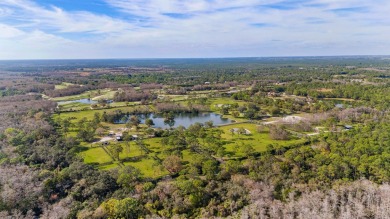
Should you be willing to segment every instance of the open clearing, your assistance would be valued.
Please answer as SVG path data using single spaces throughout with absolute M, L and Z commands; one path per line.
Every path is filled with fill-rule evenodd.
M 62 89 L 64 89 L 74 84 L 70 83 L 64 82 L 58 85 L 55 85 L 55 89 L 57 90 Z
M 137 145 L 135 141 L 130 141 L 130 150 L 125 142 L 117 142 L 113 136 L 102 136 L 95 143 L 91 144 L 82 143 L 85 145 L 79 155 L 83 158 L 86 163 L 94 164 L 100 169 L 105 170 L 128 165 L 138 168 L 145 177 L 156 178 L 161 177 L 168 174 L 167 170 L 162 167 L 161 161 L 165 159 L 167 155 L 164 151 L 165 149 L 161 142 L 162 138 L 155 137 L 142 139 L 149 152 L 147 153 Z M 304 140 L 293 135 L 290 140 L 274 140 L 270 138 L 269 131 L 266 127 L 260 134 L 257 130 L 257 124 L 250 122 L 240 113 L 238 117 L 233 117 L 230 110 L 224 117 L 235 121 L 234 123 L 220 126 L 214 128 L 222 131 L 221 138 L 225 153 L 223 159 L 234 159 L 246 156 L 243 148 L 247 145 L 251 146 L 254 152 L 264 152 L 269 145 L 287 146 L 302 143 Z M 138 102 L 115 102 L 110 104 L 110 107 L 101 109 L 92 109 L 89 104 L 72 103 L 61 106 L 63 110 L 70 109 L 76 110 L 69 112 L 64 112 L 54 115 L 54 119 L 62 119 L 72 118 L 72 123 L 75 124 L 84 117 L 89 120 L 93 119 L 95 113 L 103 114 L 104 112 L 111 113 L 119 110 L 123 112 L 131 112 L 146 110 L 154 110 L 153 105 L 142 105 Z M 220 113 L 221 107 L 228 106 L 236 103 L 240 106 L 244 106 L 248 102 L 235 100 L 227 97 L 207 98 L 207 104 L 212 112 Z M 100 95 L 96 95 L 96 91 L 86 92 L 80 95 L 60 98 L 62 100 L 75 99 L 93 95 L 95 100 L 100 98 L 111 99 L 114 93 L 106 88 L 104 91 L 99 91 Z M 267 120 L 270 123 L 293 123 L 298 122 L 308 115 L 303 113 L 282 117 L 273 117 Z M 181 158 L 184 164 L 191 162 L 197 159 L 198 154 L 187 149 L 183 149 Z M 101 122 L 101 125 L 106 128 L 106 132 L 111 131 L 115 133 L 124 128 L 125 124 L 116 124 Z M 187 101 L 188 95 L 161 95 L 171 101 L 181 101 L 181 105 L 188 105 Z M 119 160 L 113 158 L 108 149 L 114 144 L 118 144 L 122 146 L 123 150 L 119 155 Z M 129 134 L 144 135 L 145 125 L 141 123 L 139 131 L 131 130 Z M 247 134 L 239 134 L 230 130 L 244 128 Z M 67 136 L 76 136 L 78 130 L 73 127 Z M 204 139 L 198 138 L 199 142 L 203 143 Z M 104 141 L 109 143 L 106 145 L 102 145 Z M 256 123 L 262 124 L 261 120 Z
M 261 133 L 257 133 L 257 124 L 244 123 L 242 124 L 233 124 L 221 127 L 218 128 L 223 131 L 221 138 L 225 140 L 225 147 L 227 152 L 232 156 L 242 156 L 243 154 L 239 151 L 239 147 L 243 144 L 247 144 L 252 146 L 256 152 L 261 152 L 265 151 L 268 145 L 273 144 L 277 144 L 282 146 L 286 146 L 302 142 L 302 139 L 280 140 L 272 140 L 267 132 Z M 249 130 L 252 133 L 248 135 L 242 134 L 235 134 L 237 133 L 232 134 L 230 130 L 233 128 L 244 128 Z

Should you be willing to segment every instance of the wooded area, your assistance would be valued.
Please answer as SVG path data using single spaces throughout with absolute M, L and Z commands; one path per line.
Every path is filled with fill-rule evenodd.
M 0 75 L 0 218 L 251 218 L 390 218 L 390 114 L 390 60 L 379 57 L 327 58 L 294 59 L 271 59 L 195 60 L 130 60 L 117 66 L 71 66 L 53 67 L 49 60 L 45 68 L 35 66 L 33 61 L 27 65 L 4 68 Z M 226 123 L 216 124 L 212 121 L 177 124 L 181 117 L 188 116 L 190 121 L 216 114 Z M 169 128 L 157 127 L 160 118 Z M 380 68 L 380 72 L 367 69 Z

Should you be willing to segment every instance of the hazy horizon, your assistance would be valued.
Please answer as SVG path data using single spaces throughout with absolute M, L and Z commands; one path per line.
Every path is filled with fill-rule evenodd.
M 140 57 L 128 58 L 124 57 L 112 58 L 59 58 L 42 58 L 32 59 L 34 58 L 28 59 L 0 59 L 0 61 L 65 61 L 70 60 L 68 61 L 77 60 L 85 61 L 92 60 L 173 60 L 198 59 L 287 59 L 292 58 L 290 59 L 301 58 L 360 58 L 358 57 L 365 58 L 390 57 L 390 55 L 384 54 L 386 55 L 361 55 L 319 55 L 297 56 L 260 56 L 244 57 L 246 56 L 238 57 L 231 56 L 223 57 Z

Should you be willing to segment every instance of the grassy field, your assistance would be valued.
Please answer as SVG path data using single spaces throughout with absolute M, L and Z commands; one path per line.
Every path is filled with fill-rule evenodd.
M 225 145 L 222 147 L 225 147 L 227 154 L 225 158 L 245 156 L 239 147 L 245 144 L 251 145 L 256 152 L 261 152 L 266 150 L 267 145 L 271 144 L 285 146 L 303 141 L 299 139 L 296 139 L 285 141 L 270 139 L 268 133 L 257 133 L 255 124 L 242 123 L 244 124 L 235 124 L 221 127 L 217 127 L 223 131 L 221 138 L 224 139 Z M 168 155 L 162 153 L 164 148 L 161 144 L 161 138 L 150 138 L 143 141 L 151 151 L 151 153 L 147 154 L 138 147 L 134 141 L 130 141 L 130 152 L 124 142 L 119 142 L 113 141 L 106 147 L 108 148 L 114 144 L 118 144 L 122 145 L 123 149 L 119 156 L 123 165 L 129 165 L 138 168 L 144 177 L 153 178 L 157 178 L 169 174 L 167 170 L 164 169 L 159 161 L 153 158 L 157 157 L 162 160 Z M 79 153 L 81 157 L 83 157 L 85 163 L 97 165 L 98 168 L 102 170 L 107 170 L 120 167 L 120 163 L 112 158 L 100 145 L 100 143 L 90 144 L 84 144 L 83 151 Z M 187 150 L 183 151 L 183 163 L 193 162 L 196 158 L 196 154 Z M 233 128 L 239 128 L 242 127 L 248 129 L 252 134 L 246 135 L 231 134 L 230 129 Z
M 65 101 L 81 99 L 88 98 L 92 98 L 93 100 L 104 99 L 112 99 L 115 92 L 110 89 L 103 89 L 99 90 L 95 90 L 87 91 L 77 95 L 73 95 L 61 97 L 51 98 L 51 100 L 56 101 Z
M 61 104 L 60 107 L 60 109 L 63 113 L 71 111 L 75 111 L 90 110 L 91 108 L 91 104 L 88 104 L 76 102 L 72 102 L 72 103 Z M 132 106 L 139 105 L 139 102 L 113 102 L 115 103 L 110 103 L 110 107 L 114 108 L 121 107 Z M 98 108 L 93 110 L 102 110 Z
M 84 162 L 87 163 L 97 163 L 101 164 L 106 163 L 113 161 L 111 157 L 100 147 L 93 147 L 95 148 L 90 148 L 80 153 L 80 156 L 84 158 Z
M 133 105 L 135 106 L 125 106 L 109 108 L 99 109 L 90 109 L 81 111 L 67 112 L 63 112 L 59 114 L 57 114 L 53 117 L 56 118 L 61 117 L 62 119 L 71 118 L 69 117 L 76 118 L 76 120 L 78 120 L 82 119 L 84 117 L 88 119 L 92 119 L 94 115 L 95 112 L 102 114 L 105 112 L 110 113 L 108 112 L 113 112 L 117 110 L 121 110 L 123 112 L 131 112 L 138 107 L 139 108 L 146 108 L 150 106 L 137 106 Z
M 90 98 L 92 94 L 91 91 L 86 91 L 88 92 L 85 92 L 81 94 L 77 95 L 73 95 L 69 96 L 61 97 L 50 98 L 51 100 L 56 101 L 65 101 L 76 100 L 81 99 Z
M 244 123 L 242 124 L 233 124 L 221 127 L 218 128 L 223 131 L 221 138 L 225 140 L 225 148 L 228 153 L 233 156 L 242 156 L 243 154 L 239 151 L 239 147 L 243 144 L 248 144 L 252 146 L 256 152 L 261 152 L 266 150 L 268 144 L 277 144 L 283 146 L 294 144 L 302 141 L 301 139 L 283 140 L 274 140 L 270 138 L 268 132 L 260 133 L 257 132 L 257 124 Z M 240 134 L 235 133 L 233 134 L 229 131 L 233 128 L 244 128 L 250 131 L 252 133 L 248 135 Z
M 223 104 L 230 105 L 236 103 L 238 103 L 240 106 L 245 104 L 248 102 L 237 100 L 236 100 L 226 97 L 222 97 L 220 98 L 213 98 L 208 100 L 208 102 L 207 102 L 210 107 L 211 110 L 215 111 L 219 111 L 219 109 L 218 105 L 220 104 L 225 105 Z
M 166 100 L 175 101 L 183 101 L 188 99 L 190 97 L 187 95 L 160 95 L 162 99 Z
M 102 170 L 107 170 L 125 165 L 130 165 L 139 168 L 144 177 L 156 178 L 169 174 L 162 166 L 159 160 L 163 160 L 167 156 L 161 143 L 161 138 L 149 138 L 144 141 L 151 153 L 147 154 L 137 146 L 134 141 L 130 141 L 130 152 L 124 142 L 119 142 L 113 141 L 105 147 L 108 148 L 114 144 L 120 144 L 124 150 L 119 154 L 120 161 L 114 159 L 102 148 L 100 143 L 90 144 L 83 142 L 79 155 L 83 158 L 85 163 L 93 164 Z M 236 121 L 235 123 L 218 127 L 224 133 L 220 136 L 224 143 L 223 147 L 227 153 L 225 158 L 245 156 L 240 147 L 244 145 L 251 145 L 256 152 L 261 152 L 266 150 L 267 146 L 271 144 L 276 145 L 285 146 L 298 143 L 303 140 L 297 138 L 289 140 L 272 140 L 269 135 L 266 129 L 264 133 L 258 133 L 256 124 L 250 123 L 243 117 L 236 118 L 229 114 L 223 116 Z M 90 109 L 90 105 L 78 103 L 70 103 L 61 106 L 63 110 L 69 110 L 86 109 L 84 110 L 69 112 L 64 112 L 54 115 L 54 119 L 59 119 L 74 118 L 72 124 L 85 117 L 89 120 L 92 120 L 96 112 L 102 114 L 105 112 L 109 113 L 118 110 L 125 112 L 132 112 L 136 109 L 146 108 L 151 109 L 152 106 L 144 105 L 140 106 L 138 101 L 130 103 L 124 102 L 111 103 L 111 108 L 99 109 Z M 94 97 L 94 100 L 101 98 L 111 99 L 115 92 L 108 89 L 99 91 L 90 91 L 79 95 L 57 98 L 55 100 L 68 100 Z M 248 103 L 244 101 L 237 101 L 230 98 L 221 97 L 206 100 L 212 111 L 219 113 L 220 109 L 218 105 L 238 103 L 240 106 Z M 189 150 L 183 150 L 183 163 L 193 162 L 198 156 Z M 101 124 L 111 130 L 116 132 L 125 127 L 124 124 L 103 123 Z M 229 132 L 233 128 L 244 128 L 250 131 L 251 134 L 246 135 Z M 187 101 L 188 96 L 172 95 L 165 95 L 173 101 Z M 76 137 L 77 130 L 73 129 L 66 135 Z M 143 134 L 143 129 L 136 131 L 132 130 L 129 134 Z
M 82 110 L 86 110 L 90 109 L 90 104 L 86 104 L 77 102 L 73 102 L 71 103 L 63 104 L 59 105 L 60 110 L 63 111 L 67 111 L 72 110 L 77 111 Z
M 144 177 L 148 177 L 153 178 L 160 177 L 169 173 L 159 165 L 159 163 L 150 156 L 146 156 L 144 152 L 137 146 L 135 142 L 130 142 L 130 152 L 128 153 L 127 147 L 125 142 L 119 142 L 114 141 L 105 147 L 108 148 L 114 144 L 120 144 L 124 150 L 120 154 L 120 158 L 124 165 L 130 165 L 139 169 Z M 99 169 L 106 170 L 113 168 L 119 167 L 118 162 L 113 160 L 102 148 L 99 143 L 93 144 L 94 147 L 86 146 L 83 147 L 83 151 L 79 153 L 81 157 L 83 157 L 85 163 L 94 164 L 98 165 Z M 149 145 L 148 147 L 152 150 L 156 152 L 160 152 L 161 148 L 159 145 L 161 140 L 157 138 L 152 139 L 146 139 L 145 144 Z M 149 155 L 156 155 L 156 153 L 153 153 Z
M 92 100 L 96 101 L 102 99 L 113 99 L 114 97 L 114 95 L 116 91 L 113 91 L 109 89 L 105 89 L 100 91 L 101 95 L 99 95 L 95 97 L 92 98 Z
M 57 90 L 62 89 L 64 89 L 71 85 L 74 85 L 71 83 L 64 82 L 58 85 L 55 85 L 55 89 Z
M 125 162 L 124 165 L 130 165 L 139 169 L 140 170 L 144 177 L 155 178 L 156 178 L 169 174 L 169 172 L 156 163 L 157 162 L 153 159 L 149 158 L 148 159 L 144 159 L 140 161 L 134 162 Z

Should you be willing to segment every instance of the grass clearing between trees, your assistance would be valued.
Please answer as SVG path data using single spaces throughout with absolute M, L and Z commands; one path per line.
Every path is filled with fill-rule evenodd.
M 165 153 L 165 149 L 161 142 L 162 138 L 153 137 L 155 138 L 146 138 L 142 140 L 150 152 L 148 154 L 139 147 L 135 141 L 129 141 L 130 147 L 130 152 L 125 141 L 119 142 L 112 140 L 108 145 L 104 145 L 105 151 L 100 142 L 91 144 L 82 142 L 84 150 L 78 153 L 83 157 L 85 163 L 93 164 L 102 170 L 107 170 L 125 165 L 130 165 L 139 169 L 144 177 L 153 178 L 158 178 L 170 173 L 162 166 L 161 161 L 165 159 L 168 155 Z M 260 134 L 257 130 L 257 124 L 249 123 L 247 119 L 242 117 L 241 113 L 235 117 L 229 111 L 224 117 L 236 121 L 234 123 L 213 128 L 222 130 L 221 139 L 226 153 L 222 159 L 238 158 L 246 156 L 244 148 L 251 145 L 253 152 L 262 152 L 266 151 L 268 145 L 277 145 L 282 147 L 297 144 L 305 141 L 294 136 L 289 140 L 272 140 L 267 127 Z M 91 109 L 69 112 L 64 112 L 54 115 L 54 119 L 62 119 L 73 118 L 71 121 L 74 125 L 84 117 L 88 120 L 93 120 L 95 113 L 103 114 L 104 112 L 109 113 L 119 110 L 123 112 L 132 112 L 136 109 L 153 109 L 152 105 L 139 105 L 139 102 L 125 103 L 127 102 L 117 102 L 110 104 L 111 108 L 97 109 Z M 210 110 L 219 113 L 222 105 L 232 105 L 238 103 L 239 107 L 248 103 L 245 101 L 239 101 L 225 97 L 207 99 L 207 105 L 210 106 Z M 198 154 L 187 149 L 181 151 L 182 155 L 181 159 L 184 165 L 196 161 Z M 108 131 L 121 132 L 125 126 L 124 124 L 117 124 L 101 122 L 101 126 L 106 128 L 106 135 Z M 119 154 L 119 159 L 111 156 L 109 148 L 116 144 L 122 145 L 123 150 Z M 234 128 L 242 128 L 248 130 L 251 134 L 240 134 L 230 132 Z M 139 131 L 131 130 L 129 134 L 144 135 L 145 125 L 141 123 Z M 80 106 L 91 106 L 87 104 L 81 104 L 73 103 L 62 107 L 70 108 Z M 76 137 L 77 133 L 77 128 L 71 128 L 67 135 Z M 186 99 L 186 96 L 177 95 L 176 102 L 181 98 Z M 199 138 L 201 144 L 203 140 Z M 105 94 L 110 95 L 110 93 Z
M 57 90 L 62 89 L 64 89 L 74 84 L 71 83 L 63 82 L 61 84 L 55 85 L 55 89 Z
M 303 141 L 302 139 L 294 138 L 290 140 L 275 140 L 271 139 L 267 130 L 262 133 L 258 133 L 256 124 L 246 123 L 239 124 L 232 124 L 220 127 L 218 128 L 224 132 L 221 137 L 225 142 L 225 148 L 227 152 L 233 156 L 243 156 L 239 149 L 242 144 L 247 144 L 251 145 L 256 152 L 262 152 L 266 150 L 268 144 L 272 144 L 276 145 L 277 144 L 281 146 L 286 146 L 298 143 Z M 248 135 L 244 134 L 232 133 L 230 130 L 234 128 L 243 128 L 248 130 L 252 133 Z

